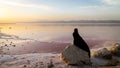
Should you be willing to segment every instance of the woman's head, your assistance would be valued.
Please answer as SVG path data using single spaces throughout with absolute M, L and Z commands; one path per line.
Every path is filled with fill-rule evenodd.
M 78 29 L 76 28 L 75 27 L 74 32 L 78 32 Z

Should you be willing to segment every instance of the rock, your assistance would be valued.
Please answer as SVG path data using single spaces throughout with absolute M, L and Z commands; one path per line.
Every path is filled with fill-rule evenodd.
M 120 66 L 120 62 L 119 61 L 118 66 Z
M 106 59 L 112 59 L 112 55 L 108 50 L 107 48 L 102 48 L 104 49 L 101 49 L 97 51 L 96 50 L 93 54 L 93 57 Z
M 70 65 L 65 68 L 96 68 L 98 67 L 88 65 L 82 66 L 70 66 Z
M 118 43 L 116 43 L 112 45 L 109 49 L 109 50 L 113 55 L 118 56 L 120 57 L 120 44 Z
M 110 66 L 114 66 L 118 65 L 119 61 L 115 59 L 111 59 L 113 60 L 109 60 L 109 62 L 105 65 Z
M 92 65 L 95 66 L 117 66 L 119 63 L 120 62 L 116 59 L 108 59 L 110 60 L 106 59 L 98 58 L 93 58 L 92 56 L 91 62 L 92 60 Z
M 89 56 L 87 52 L 79 48 L 74 45 L 69 45 L 71 46 L 66 47 L 64 51 L 63 51 L 61 55 L 61 59 L 66 63 L 70 65 L 86 65 L 90 64 L 90 60 Z
M 50 63 L 48 63 L 46 68 L 53 68 L 54 66 L 52 59 L 51 58 Z

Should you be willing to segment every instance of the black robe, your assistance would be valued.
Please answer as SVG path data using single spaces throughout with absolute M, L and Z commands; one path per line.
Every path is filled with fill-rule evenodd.
M 87 52 L 88 52 L 89 57 L 91 57 L 90 54 L 90 50 L 87 44 L 79 34 L 78 31 L 77 27 L 76 29 L 75 27 L 73 35 L 74 41 L 73 40 L 74 45 Z

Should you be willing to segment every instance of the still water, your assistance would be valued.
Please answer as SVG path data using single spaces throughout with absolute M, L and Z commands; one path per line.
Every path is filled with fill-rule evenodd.
M 72 45 L 73 39 L 72 35 L 74 28 L 78 28 L 79 32 L 79 33 L 87 43 L 89 46 L 91 50 L 98 49 L 102 47 L 106 47 L 111 45 L 111 43 L 113 43 L 120 42 L 120 28 L 118 24 L 118 26 L 112 25 L 94 25 L 78 24 L 73 23 L 68 25 L 69 24 L 48 24 L 38 24 L 35 23 L 31 24 L 18 24 L 0 25 L 0 44 L 2 52 L 4 49 L 4 53 L 9 54 L 20 54 L 33 53 L 37 52 L 35 53 L 45 52 L 43 53 L 50 52 L 59 53 L 67 46 L 65 45 L 70 45 L 67 43 L 71 43 Z M 3 46 L 5 47 L 2 47 Z
M 91 38 L 107 39 L 111 39 L 120 40 L 120 35 L 119 37 L 120 33 L 120 26 L 97 26 L 99 25 L 95 26 L 94 25 L 94 24 L 90 26 L 76 25 L 73 23 L 72 25 L 68 24 L 70 25 L 47 25 L 43 24 L 45 25 L 41 24 L 16 24 L 4 25 L 0 25 L 1 29 L 1 31 L 0 29 L 1 33 L 5 33 L 5 34 L 18 36 L 18 37 L 26 39 L 32 39 L 42 41 L 58 41 L 56 40 L 62 41 L 67 40 L 65 41 L 69 40 L 68 41 L 72 39 L 72 35 L 74 28 L 78 28 L 79 30 L 79 32 L 81 36 L 90 38 L 93 37 Z

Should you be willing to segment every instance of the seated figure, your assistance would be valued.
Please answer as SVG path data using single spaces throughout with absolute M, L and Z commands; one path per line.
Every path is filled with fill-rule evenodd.
M 87 52 L 88 52 L 89 57 L 91 57 L 90 54 L 90 50 L 87 44 L 80 35 L 79 36 L 78 30 L 79 29 L 75 28 L 73 34 L 74 41 L 73 42 L 74 45 Z

